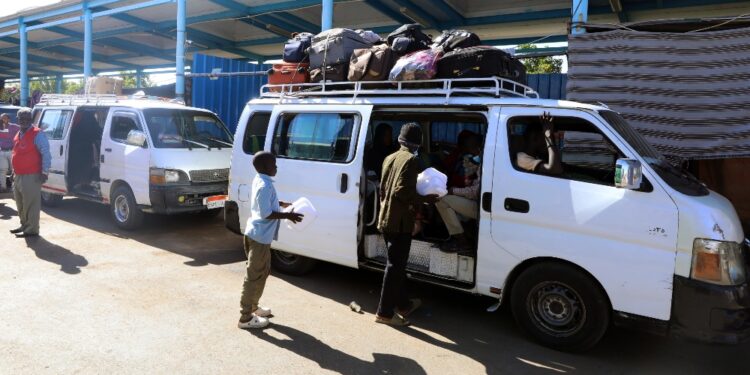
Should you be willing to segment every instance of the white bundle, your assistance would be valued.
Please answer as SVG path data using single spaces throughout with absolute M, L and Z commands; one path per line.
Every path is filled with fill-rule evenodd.
M 296 213 L 303 214 L 303 220 L 295 224 L 289 220 L 285 220 L 287 228 L 296 231 L 302 231 L 316 219 L 318 215 L 317 211 L 309 200 L 305 197 L 301 197 L 294 202 L 288 207 L 283 210 L 285 212 L 291 212 L 292 210 Z
M 418 175 L 417 182 L 417 193 L 423 196 L 432 194 L 436 194 L 441 197 L 445 196 L 448 192 L 447 187 L 447 176 L 434 168 L 429 168 Z

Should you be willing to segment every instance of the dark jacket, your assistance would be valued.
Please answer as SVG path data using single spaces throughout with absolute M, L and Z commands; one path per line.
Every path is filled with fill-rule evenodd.
M 412 233 L 415 221 L 415 205 L 424 202 L 424 198 L 418 194 L 416 188 L 419 169 L 419 159 L 412 154 L 406 147 L 401 147 L 400 150 L 388 156 L 383 163 L 382 176 L 380 189 L 381 209 L 379 214 L 378 229 L 384 233 Z

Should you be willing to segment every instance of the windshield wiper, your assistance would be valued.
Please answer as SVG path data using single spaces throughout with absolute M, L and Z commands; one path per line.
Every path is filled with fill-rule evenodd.
M 211 147 L 202 143 L 196 142 L 189 139 L 187 139 L 183 138 L 183 141 L 186 142 L 200 146 L 201 146 L 210 150 Z
M 223 144 L 229 147 L 232 147 L 233 145 L 233 144 L 222 140 L 214 137 L 206 137 L 206 139 L 219 143 Z

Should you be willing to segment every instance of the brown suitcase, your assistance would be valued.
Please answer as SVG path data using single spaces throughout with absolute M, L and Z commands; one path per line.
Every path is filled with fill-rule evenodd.
M 389 73 L 397 59 L 396 55 L 387 44 L 380 44 L 367 49 L 356 49 L 352 55 L 350 62 L 348 76 L 348 81 L 380 81 L 387 80 Z
M 309 63 L 281 63 L 279 64 L 274 64 L 268 72 L 268 83 L 272 85 L 290 84 L 297 83 L 310 83 Z M 269 90 L 273 92 L 278 92 L 281 88 L 270 88 Z M 291 90 L 299 90 L 300 86 L 294 86 Z
M 327 66 L 324 68 L 318 68 L 311 70 L 310 74 L 311 76 L 311 82 L 317 83 L 323 81 L 323 80 L 336 82 L 347 81 L 347 73 L 349 65 L 348 63 L 346 64 L 340 64 Z

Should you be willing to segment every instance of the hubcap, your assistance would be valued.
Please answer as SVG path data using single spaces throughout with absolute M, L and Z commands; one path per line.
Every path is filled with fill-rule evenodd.
M 547 281 L 539 284 L 532 289 L 527 300 L 527 309 L 531 316 L 534 324 L 541 330 L 550 335 L 561 337 L 571 336 L 581 329 L 586 320 L 586 309 L 579 294 L 573 289 L 563 283 Z
M 127 200 L 125 196 L 120 195 L 116 197 L 114 204 L 114 210 L 116 218 L 119 222 L 125 222 L 128 220 L 130 209 Z

